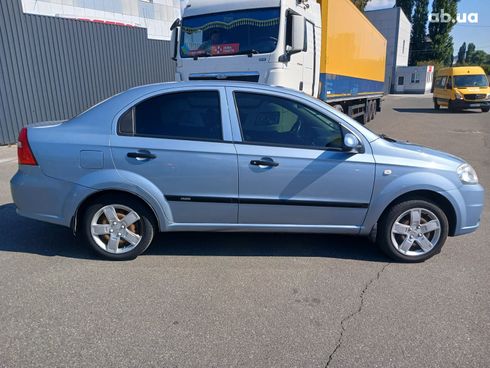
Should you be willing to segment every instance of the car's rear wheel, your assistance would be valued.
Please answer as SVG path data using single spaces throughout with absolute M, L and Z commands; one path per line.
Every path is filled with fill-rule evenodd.
M 449 229 L 448 220 L 443 210 L 434 203 L 424 200 L 410 200 L 395 205 L 388 210 L 381 220 L 378 229 L 378 234 L 377 241 L 381 249 L 389 256 L 397 261 L 410 262 L 421 262 L 426 260 L 440 252 L 447 238 Z
M 486 113 L 490 111 L 490 107 L 482 107 L 482 112 Z
M 144 252 L 152 242 L 155 230 L 153 215 L 146 206 L 139 201 L 121 196 L 109 196 L 100 198 L 88 206 L 84 212 L 82 220 L 82 229 L 84 237 L 93 250 L 105 258 L 112 260 L 128 260 L 133 259 Z

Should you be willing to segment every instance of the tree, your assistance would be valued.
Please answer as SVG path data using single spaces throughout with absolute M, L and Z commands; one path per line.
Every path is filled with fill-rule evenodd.
M 403 11 L 405 15 L 406 15 L 410 22 L 412 22 L 412 15 L 415 3 L 415 0 L 396 0 L 396 2 L 395 6 L 400 7 Z
M 483 65 L 486 61 L 488 56 L 486 52 L 482 50 L 479 50 L 475 51 L 471 58 L 471 64 L 476 65 Z
M 411 39 L 410 61 L 410 65 L 416 65 L 420 61 L 428 59 L 427 50 L 426 34 L 428 18 L 428 12 L 429 0 L 416 0 L 415 4 L 415 8 L 412 19 L 413 23 Z
M 432 44 L 431 57 L 448 65 L 452 65 L 453 41 L 450 33 L 456 22 L 457 16 L 457 0 L 434 0 L 431 18 L 429 26 L 429 33 Z M 451 64 L 449 64 L 449 60 L 451 60 Z
M 361 11 L 365 11 L 364 10 L 367 4 L 370 0 L 352 0 L 352 1 Z
M 465 61 L 466 64 L 470 64 L 472 61 L 473 54 L 475 53 L 476 47 L 474 43 L 469 43 L 467 49 Z
M 464 42 L 460 48 L 458 54 L 457 59 L 457 63 L 461 65 L 465 63 L 466 52 L 466 48 L 467 48 L 466 42 Z

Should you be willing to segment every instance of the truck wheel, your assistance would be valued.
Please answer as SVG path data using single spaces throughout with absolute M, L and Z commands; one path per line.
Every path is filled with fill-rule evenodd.
M 440 252 L 447 238 L 449 226 L 447 218 L 443 210 L 434 203 L 424 200 L 410 200 L 397 204 L 390 208 L 379 222 L 377 242 L 381 249 L 390 257 L 397 261 L 410 262 L 421 262 L 426 260 Z
M 437 101 L 437 99 L 434 99 L 434 109 L 436 110 L 440 110 L 440 106 Z
M 482 112 L 486 113 L 490 111 L 490 107 L 482 107 Z
M 105 258 L 111 260 L 130 260 L 135 258 L 142 253 L 148 248 L 152 241 L 156 227 L 153 214 L 147 207 L 140 202 L 131 198 L 124 198 L 124 196 L 116 196 L 112 195 L 99 198 L 96 202 L 89 205 L 83 213 L 81 221 L 82 230 L 84 238 L 94 251 Z

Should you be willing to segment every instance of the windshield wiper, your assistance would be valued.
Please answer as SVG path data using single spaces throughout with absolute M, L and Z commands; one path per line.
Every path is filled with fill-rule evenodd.
M 389 137 L 387 135 L 383 134 L 382 134 L 380 135 L 379 136 L 379 137 L 389 142 L 397 142 L 397 140 Z
M 245 55 L 245 54 L 251 57 L 255 54 L 260 54 L 258 53 L 260 52 L 255 49 L 251 49 L 247 50 L 244 50 L 240 51 L 235 55 Z

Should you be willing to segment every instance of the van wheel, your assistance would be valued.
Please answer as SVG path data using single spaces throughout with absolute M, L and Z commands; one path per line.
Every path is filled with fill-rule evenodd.
M 486 113 L 490 111 L 490 107 L 482 107 L 482 112 Z
M 440 106 L 437 102 L 437 99 L 434 99 L 434 109 L 436 110 L 440 110 Z
M 134 199 L 111 195 L 99 198 L 95 203 L 90 204 L 84 212 L 81 223 L 83 236 L 94 251 L 103 257 L 110 260 L 129 260 L 134 259 L 148 248 L 152 241 L 156 227 L 153 214 L 140 202 Z
M 454 104 L 450 99 L 448 103 L 448 108 L 449 112 L 453 113 L 457 112 L 457 110 L 454 105 Z
M 435 204 L 431 202 L 423 200 L 410 200 L 395 205 L 387 211 L 381 220 L 378 229 L 379 233 L 377 239 L 378 244 L 385 253 L 394 260 L 412 263 L 425 261 L 440 252 L 447 238 L 449 225 L 445 213 Z

